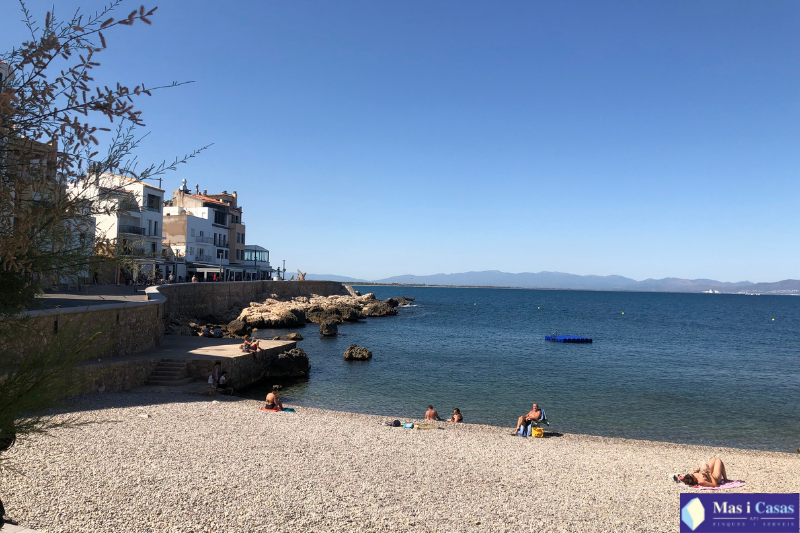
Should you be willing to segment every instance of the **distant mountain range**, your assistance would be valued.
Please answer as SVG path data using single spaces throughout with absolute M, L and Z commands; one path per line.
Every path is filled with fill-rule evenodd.
M 307 274 L 307 279 L 337 281 L 345 283 L 357 283 L 362 282 L 382 284 L 430 285 L 453 286 L 509 287 L 555 289 L 660 292 L 682 292 L 695 293 L 713 291 L 723 293 L 773 294 L 791 294 L 800 295 L 800 280 L 787 280 L 771 283 L 754 283 L 749 281 L 735 282 L 723 282 L 706 279 L 697 279 L 693 280 L 676 278 L 650 279 L 640 281 L 616 275 L 604 276 L 588 275 L 584 276 L 558 272 L 510 273 L 492 270 L 488 271 L 427 275 L 423 276 L 403 275 L 376 280 L 366 280 L 334 275 Z

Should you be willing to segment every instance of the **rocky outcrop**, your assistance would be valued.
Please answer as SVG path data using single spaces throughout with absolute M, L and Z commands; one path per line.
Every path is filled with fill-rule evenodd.
M 351 344 L 344 353 L 344 360 L 368 360 L 372 358 L 372 352 L 365 347 L 361 347 L 355 344 Z
M 388 316 L 397 315 L 398 311 L 393 307 L 385 302 L 380 301 L 368 305 L 364 308 L 363 313 L 368 317 L 381 317 Z
M 334 336 L 338 335 L 338 331 L 337 322 L 332 320 L 329 320 L 322 323 L 319 328 L 319 333 L 324 336 Z
M 314 295 L 310 297 L 304 296 L 281 300 L 274 295 L 262 303 L 258 302 L 251 302 L 249 307 L 242 310 L 238 317 L 229 323 L 228 331 L 240 335 L 255 328 L 270 328 L 297 327 L 307 322 L 321 324 L 328 322 L 339 324 L 350 321 L 355 321 L 369 317 L 379 317 L 397 315 L 396 308 L 406 300 L 390 298 L 384 301 L 377 300 L 373 292 L 362 296 L 346 295 L 336 295 L 324 297 Z
M 264 361 L 267 366 L 269 377 L 299 377 L 307 375 L 310 370 L 310 363 L 307 354 L 300 348 L 294 348 L 286 352 L 277 355 L 273 354 L 266 355 Z
M 282 340 L 291 340 L 298 341 L 303 340 L 302 334 L 294 332 L 296 333 L 292 333 L 281 336 Z

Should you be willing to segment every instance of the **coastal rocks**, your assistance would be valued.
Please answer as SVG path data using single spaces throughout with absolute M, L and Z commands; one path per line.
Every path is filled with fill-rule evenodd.
M 247 322 L 237 319 L 232 321 L 227 324 L 227 329 L 231 334 L 236 335 L 242 336 L 247 334 L 249 330 Z
M 264 361 L 269 371 L 269 377 L 299 377 L 307 375 L 310 370 L 310 363 L 307 355 L 302 348 L 294 348 L 286 352 L 279 354 L 271 354 L 267 355 Z
M 287 334 L 280 337 L 284 340 L 291 340 L 298 341 L 303 340 L 302 334 L 294 332 L 296 333 L 293 333 Z
M 319 328 L 319 333 L 324 336 L 334 336 L 338 335 L 338 331 L 337 322 L 332 320 L 329 320 L 322 323 Z
M 365 347 L 361 347 L 355 344 L 351 344 L 344 353 L 344 360 L 368 360 L 372 358 L 372 352 Z
M 401 297 L 399 300 L 398 305 L 401 306 L 409 306 L 411 301 L 412 302 L 416 299 L 413 297 Z
M 380 317 L 396 315 L 399 313 L 396 309 L 385 302 L 381 301 L 369 305 L 364 308 L 363 312 L 365 316 L 370 317 Z
M 396 307 L 403 305 L 408 299 L 390 298 L 384 301 L 378 301 L 373 292 L 363 296 L 343 295 L 334 295 L 325 297 L 316 295 L 290 298 L 286 299 L 270 298 L 261 303 L 253 302 L 229 323 L 228 332 L 240 336 L 255 328 L 277 328 L 301 326 L 307 322 L 321 324 L 332 321 L 338 324 L 357 321 L 369 317 L 379 317 L 397 315 Z

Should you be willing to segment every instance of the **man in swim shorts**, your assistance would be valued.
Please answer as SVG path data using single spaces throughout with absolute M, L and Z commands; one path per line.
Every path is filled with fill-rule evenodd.
M 526 425 L 533 421 L 537 421 L 541 420 L 543 414 L 537 403 L 533 403 L 531 411 L 525 415 L 519 417 L 517 425 L 515 429 L 512 433 L 512 435 L 516 435 L 519 430 L 521 426 Z
M 438 414 L 434 409 L 432 405 L 428 405 L 428 409 L 425 414 L 425 420 L 431 420 L 442 421 L 442 420 Z

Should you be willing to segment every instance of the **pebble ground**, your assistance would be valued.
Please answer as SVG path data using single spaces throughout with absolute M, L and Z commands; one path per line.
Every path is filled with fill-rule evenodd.
M 672 483 L 672 473 L 689 471 L 696 461 L 719 455 L 725 461 L 730 477 L 748 481 L 738 492 L 800 492 L 800 455 L 763 452 L 565 434 L 541 439 L 510 437 L 508 429 L 477 425 L 441 423 L 442 430 L 413 430 L 379 425 L 388 418 L 298 407 L 297 414 L 262 412 L 255 401 L 139 391 L 84 397 L 79 413 L 87 425 L 58 431 L 53 437 L 37 436 L 18 443 L 6 457 L 18 472 L 0 471 L 0 494 L 10 515 L 22 525 L 44 532 L 289 532 L 412 531 L 467 532 L 537 531 L 667 532 L 679 530 L 679 492 L 694 490 Z

